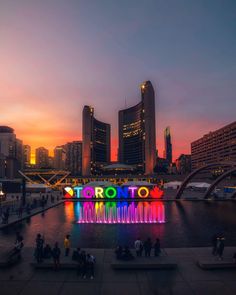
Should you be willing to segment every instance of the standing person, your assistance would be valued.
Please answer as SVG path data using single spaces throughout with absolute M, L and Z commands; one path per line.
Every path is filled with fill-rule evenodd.
M 35 254 L 37 262 L 37 263 L 41 263 L 43 259 L 43 254 L 44 238 L 40 235 L 42 234 L 37 234 L 36 241 L 36 249 Z
M 43 252 L 43 258 L 46 259 L 50 259 L 52 256 L 52 250 L 49 244 L 48 244 L 44 247 Z
M 78 276 L 82 274 L 83 266 L 83 258 L 81 249 L 78 247 L 75 253 L 77 253 L 74 256 L 77 263 L 77 274 Z
M 141 257 L 142 256 L 143 244 L 141 240 L 139 239 L 141 238 L 137 238 L 137 239 L 134 244 L 134 246 L 136 253 L 137 257 Z
M 89 254 L 87 254 L 87 263 L 88 271 L 88 275 L 90 275 L 90 279 L 93 279 L 94 277 L 94 271 L 95 257 L 93 255 Z
M 160 242 L 159 238 L 157 238 L 154 244 L 154 256 L 157 257 L 158 257 L 161 251 L 160 246 Z
M 86 253 L 87 252 L 83 251 L 81 253 L 81 264 L 82 276 L 84 280 L 86 278 L 87 268 L 87 260 Z
M 58 269 L 60 265 L 60 257 L 61 251 L 58 245 L 58 242 L 56 242 L 54 248 L 52 250 L 52 255 L 54 263 L 54 269 L 57 270 L 58 270 Z
M 149 237 L 144 243 L 145 258 L 146 257 L 150 257 L 152 246 L 151 240 Z
M 23 236 L 22 237 L 18 231 L 16 234 L 15 246 L 14 248 L 16 252 L 21 251 L 21 250 L 23 247 L 24 246 L 23 241 L 23 239 L 24 241 Z
M 122 257 L 123 250 L 122 246 L 117 246 L 117 247 L 115 251 L 116 257 L 117 259 L 121 259 Z
M 224 246 L 225 238 L 222 236 L 218 238 L 217 245 L 217 253 L 219 257 L 219 260 L 222 260 L 222 258 L 224 250 Z
M 217 234 L 214 234 L 211 241 L 212 243 L 212 255 L 214 255 L 214 257 L 217 253 Z
M 70 235 L 66 235 L 65 239 L 64 240 L 65 255 L 65 256 L 69 256 L 70 248 Z

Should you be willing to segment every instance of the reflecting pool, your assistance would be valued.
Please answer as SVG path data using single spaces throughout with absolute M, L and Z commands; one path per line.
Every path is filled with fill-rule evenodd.
M 24 244 L 27 246 L 34 246 L 36 234 L 40 233 L 44 235 L 46 242 L 52 244 L 58 241 L 63 247 L 63 240 L 66 234 L 70 234 L 72 246 L 75 247 L 109 248 L 114 247 L 118 244 L 133 246 L 134 240 L 138 237 L 145 239 L 150 236 L 153 241 L 156 237 L 160 238 L 162 247 L 185 247 L 210 246 L 212 235 L 219 232 L 225 233 L 226 241 L 226 246 L 234 246 L 236 243 L 236 214 L 236 201 L 192 201 L 168 202 L 156 201 L 148 202 L 144 201 L 134 202 L 78 202 L 68 201 L 41 214 L 34 216 L 3 231 L 0 231 L 0 239 L 1 245 L 7 242 L 13 244 L 15 240 L 15 235 L 16 231 L 20 231 L 24 237 Z

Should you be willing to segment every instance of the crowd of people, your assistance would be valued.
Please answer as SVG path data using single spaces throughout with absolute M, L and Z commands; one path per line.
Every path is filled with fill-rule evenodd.
M 70 257 L 77 265 L 76 270 L 77 268 L 77 274 L 82 276 L 84 279 L 88 277 L 92 280 L 94 277 L 94 273 L 95 257 L 89 253 L 86 253 L 86 251 L 82 250 L 78 247 L 79 248 L 74 249 L 72 255 L 70 255 L 71 250 L 70 235 L 66 235 L 64 239 L 64 257 Z M 34 253 L 37 263 L 42 263 L 44 260 L 53 259 L 54 265 L 54 269 L 57 270 L 60 268 L 61 256 L 61 250 L 57 241 L 52 248 L 48 243 L 46 244 L 43 236 L 39 233 L 36 237 L 35 243 L 36 243 L 35 249 L 35 253 Z
M 157 257 L 160 255 L 161 251 L 160 243 L 160 239 L 158 238 L 157 237 L 154 243 L 151 240 L 151 238 L 148 238 L 144 241 L 143 242 L 140 238 L 136 238 L 138 239 L 134 242 L 134 247 L 136 254 L 137 257 L 142 257 L 144 251 L 144 255 L 145 257 L 149 257 L 151 256 L 152 248 L 154 252 L 154 256 Z M 123 246 L 118 246 L 115 251 L 116 257 L 117 259 L 122 260 L 130 260 L 134 259 L 134 255 L 131 252 L 128 246 L 122 247 Z

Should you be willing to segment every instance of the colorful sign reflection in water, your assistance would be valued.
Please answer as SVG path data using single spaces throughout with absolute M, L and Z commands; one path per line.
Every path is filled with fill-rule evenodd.
M 77 220 L 75 221 L 78 223 L 119 224 L 126 224 L 149 223 L 165 223 L 165 211 L 164 206 L 162 202 L 103 202 L 99 202 L 78 202 L 75 204 Z

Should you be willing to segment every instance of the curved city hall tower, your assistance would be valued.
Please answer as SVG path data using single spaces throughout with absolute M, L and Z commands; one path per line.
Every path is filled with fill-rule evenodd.
M 141 102 L 134 106 L 127 109 L 121 110 L 119 112 L 119 160 L 120 162 L 137 166 L 138 171 L 147 174 L 152 174 L 156 161 L 156 136 L 155 113 L 155 95 L 153 87 L 150 81 L 146 81 L 141 86 Z
M 105 123 L 94 118 L 94 108 L 90 106 L 84 106 L 83 110 L 82 133 L 83 140 L 82 147 L 82 176 L 88 176 L 92 174 L 99 174 L 103 165 L 106 165 L 110 163 L 110 124 Z

